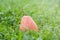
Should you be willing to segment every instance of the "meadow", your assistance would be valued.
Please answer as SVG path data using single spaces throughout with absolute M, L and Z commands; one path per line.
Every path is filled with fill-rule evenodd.
M 0 0 L 0 40 L 60 40 L 60 0 Z M 32 30 L 25 32 L 27 31 L 21 31 L 20 29 L 20 25 L 21 19 L 24 15 L 28 15 L 31 16 L 38 26 L 39 30 L 39 32 L 31 31 Z

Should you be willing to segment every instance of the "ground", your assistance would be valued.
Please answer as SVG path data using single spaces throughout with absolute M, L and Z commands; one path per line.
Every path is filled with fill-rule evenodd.
M 60 40 L 60 3 L 59 5 L 60 1 L 60 0 L 0 0 L 0 40 Z M 22 31 L 24 32 L 20 31 L 20 24 L 21 18 L 25 15 L 27 15 L 31 16 L 38 26 L 39 30 L 39 32 L 38 32 L 30 31 L 32 30 L 25 32 L 27 31 Z

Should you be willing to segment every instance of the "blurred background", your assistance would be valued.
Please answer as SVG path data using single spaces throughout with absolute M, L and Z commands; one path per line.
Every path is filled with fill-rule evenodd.
M 60 40 L 60 0 L 0 0 L 0 40 Z M 28 32 L 24 32 L 20 31 L 20 23 L 21 19 L 24 15 L 28 15 L 31 16 L 38 26 L 39 30 L 39 32 L 30 31 Z

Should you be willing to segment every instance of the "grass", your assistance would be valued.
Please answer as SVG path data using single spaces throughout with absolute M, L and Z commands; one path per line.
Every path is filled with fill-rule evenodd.
M 0 40 L 60 40 L 60 3 L 59 5 L 60 1 L 60 0 L 0 0 Z M 19 24 L 21 20 L 21 18 L 25 15 L 27 15 L 31 16 L 38 26 L 39 30 L 39 32 L 35 32 L 30 30 L 30 31 L 27 32 L 23 31 L 24 32 L 20 31 L 19 26 L 21 25 Z

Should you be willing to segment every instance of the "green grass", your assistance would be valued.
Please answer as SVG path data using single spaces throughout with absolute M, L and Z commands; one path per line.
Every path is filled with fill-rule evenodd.
M 59 5 L 60 1 L 60 0 L 0 0 L 0 40 L 60 40 L 60 3 Z M 31 16 L 38 26 L 39 30 L 39 32 L 35 32 L 30 30 L 30 31 L 27 32 L 23 31 L 24 32 L 20 31 L 19 26 L 21 25 L 19 24 L 21 20 L 21 18 L 25 15 L 27 15 Z

